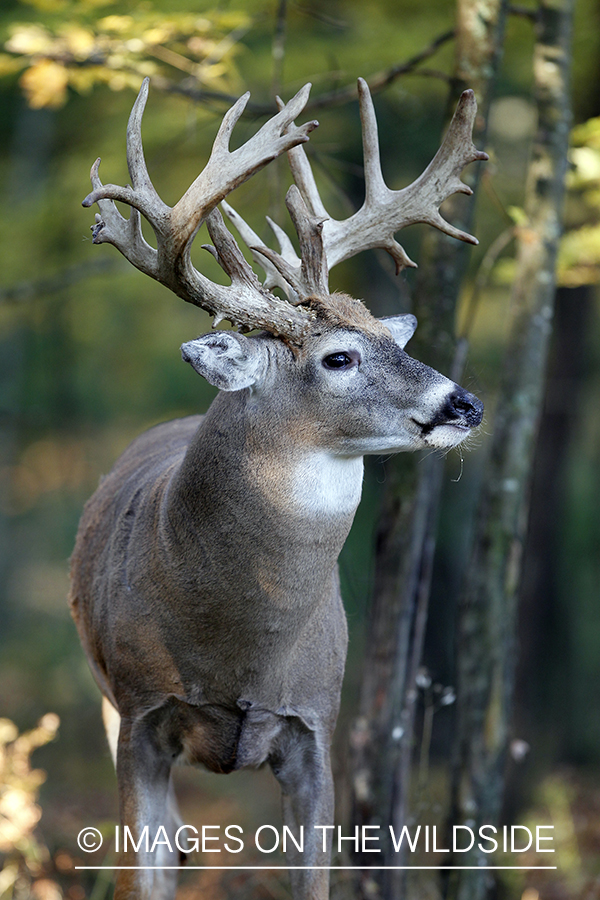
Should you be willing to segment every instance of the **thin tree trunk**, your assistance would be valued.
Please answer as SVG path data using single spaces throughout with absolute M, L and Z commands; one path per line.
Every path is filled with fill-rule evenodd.
M 564 542 L 565 518 L 568 508 L 568 477 L 574 443 L 584 415 L 582 390 L 590 373 L 591 338 L 594 334 L 595 290 L 590 284 L 574 287 L 561 287 L 557 290 L 552 343 L 550 348 L 544 401 L 534 460 L 529 518 L 519 593 L 518 623 L 519 647 L 515 684 L 513 725 L 515 736 L 531 743 L 534 734 L 538 742 L 535 749 L 536 765 L 547 763 L 548 758 L 564 758 L 568 743 L 572 699 L 569 690 L 568 665 L 570 636 L 565 624 L 561 600 L 560 571 L 565 562 Z M 503 813 L 507 821 L 513 820 L 520 802 L 531 797 L 532 788 L 530 766 L 510 766 Z
M 377 860 L 377 865 L 399 866 L 403 862 L 386 841 L 388 825 L 393 824 L 397 834 L 406 820 L 416 695 L 415 681 L 423 646 L 444 461 L 433 456 L 422 459 L 402 455 L 388 464 L 385 495 L 377 537 L 374 591 L 370 617 L 359 714 L 352 732 L 354 825 L 382 825 L 382 853 Z M 466 262 L 466 247 L 438 233 L 429 234 L 421 253 L 420 266 L 423 274 L 416 292 L 414 308 L 420 325 L 411 347 L 412 354 L 448 374 L 453 369 L 455 309 Z M 449 105 L 453 107 L 458 95 L 466 87 L 474 87 L 478 96 L 479 110 L 474 137 L 477 146 L 481 146 L 502 43 L 505 1 L 459 0 L 455 77 Z M 364 894 L 397 900 L 404 884 L 401 871 L 378 872 L 378 883 L 365 876 L 362 884 Z M 474 205 L 473 197 L 466 205 L 457 196 L 446 214 L 462 228 L 468 228 Z M 475 168 L 468 174 L 473 188 L 478 174 Z M 362 865 L 372 863 L 372 857 L 364 857 Z M 477 23 L 478 36 L 472 31 Z
M 477 828 L 483 824 L 499 824 L 512 704 L 515 662 L 517 592 L 521 568 L 521 554 L 526 525 L 533 455 L 541 405 L 555 293 L 555 261 L 560 233 L 570 118 L 569 75 L 571 57 L 570 44 L 573 0 L 542 0 L 539 7 L 534 56 L 535 97 L 538 109 L 538 127 L 526 187 L 525 210 L 528 222 L 518 233 L 517 272 L 511 300 L 512 321 L 490 454 L 479 510 L 475 542 L 459 611 L 457 661 L 458 717 L 453 822 Z M 461 900 L 479 900 L 489 895 L 494 881 L 480 871 L 457 871 L 455 896 Z M 477 841 L 471 853 L 460 853 L 460 865 L 489 865 L 489 857 L 478 849 Z

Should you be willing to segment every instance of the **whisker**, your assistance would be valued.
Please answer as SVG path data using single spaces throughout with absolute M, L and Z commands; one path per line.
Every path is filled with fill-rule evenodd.
M 458 483 L 461 479 L 463 474 L 464 466 L 464 459 L 462 453 L 460 449 L 456 448 L 460 459 L 460 470 L 457 478 L 450 479 L 454 483 Z

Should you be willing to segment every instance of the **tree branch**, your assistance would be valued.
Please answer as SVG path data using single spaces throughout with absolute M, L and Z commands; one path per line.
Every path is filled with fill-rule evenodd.
M 107 274 L 116 270 L 131 271 L 131 267 L 125 265 L 121 259 L 115 256 L 113 259 L 105 258 L 83 263 L 74 264 L 53 275 L 44 278 L 23 282 L 7 287 L 0 287 L 0 304 L 19 304 L 29 302 L 40 297 L 53 294 L 66 289 L 82 281 L 94 276 Z
M 429 69 L 415 71 L 420 64 L 434 55 L 438 49 L 454 37 L 454 30 L 449 30 L 440 35 L 427 47 L 406 61 L 371 76 L 367 81 L 372 94 L 382 92 L 401 76 L 413 73 L 429 77 L 448 78 L 444 73 Z M 168 93 L 180 94 L 197 103 L 208 105 L 231 105 L 239 98 L 222 92 L 206 90 L 187 81 L 175 82 L 162 76 L 155 76 L 152 80 L 152 85 Z M 310 100 L 305 109 L 307 113 L 315 110 L 339 106 L 356 100 L 358 96 L 356 82 L 323 94 Z M 250 101 L 245 110 L 244 116 L 270 116 L 278 111 L 275 103 L 263 104 Z

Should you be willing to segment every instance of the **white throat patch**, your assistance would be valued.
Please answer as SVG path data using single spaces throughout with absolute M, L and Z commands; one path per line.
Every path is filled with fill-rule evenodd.
M 361 497 L 364 468 L 362 457 L 341 457 L 322 451 L 315 451 L 305 456 L 295 467 L 291 482 L 291 498 L 293 507 L 303 515 L 322 516 L 353 515 L 359 503 Z

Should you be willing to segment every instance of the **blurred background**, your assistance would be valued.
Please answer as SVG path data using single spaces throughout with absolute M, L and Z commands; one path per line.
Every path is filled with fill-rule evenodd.
M 74 838 L 85 824 L 110 832 L 116 816 L 116 783 L 101 725 L 99 697 L 67 610 L 68 562 L 83 504 L 132 438 L 154 423 L 207 409 L 214 391 L 180 360 L 179 345 L 210 328 L 209 318 L 133 269 L 114 249 L 91 244 L 92 211 L 82 209 L 91 162 L 100 155 L 103 181 L 126 184 L 125 131 L 129 112 L 143 75 L 153 80 L 143 130 L 146 158 L 153 182 L 165 202 L 173 205 L 202 169 L 229 99 L 251 89 L 250 113 L 235 127 L 234 144 L 256 132 L 277 92 L 287 99 L 309 79 L 322 105 L 306 114 L 321 121 L 310 141 L 310 157 L 328 210 L 341 219 L 363 203 L 362 156 L 358 109 L 352 90 L 358 76 L 389 81 L 375 96 L 385 178 L 396 189 L 417 177 L 436 152 L 445 123 L 456 9 L 446 0 L 357 0 L 205 3 L 200 0 L 4 0 L 0 13 L 0 763 L 4 785 L 0 794 L 0 894 L 51 900 L 101 900 L 110 893 L 110 875 L 74 871 L 81 860 Z M 579 0 L 575 18 L 572 80 L 574 124 L 554 335 L 532 496 L 532 512 L 523 576 L 516 697 L 506 804 L 512 821 L 553 822 L 560 845 L 559 872 L 534 879 L 517 872 L 498 886 L 501 897 L 600 898 L 600 326 L 596 283 L 600 277 L 600 105 L 600 7 L 596 0 Z M 490 155 L 477 196 L 474 228 L 481 244 L 471 251 L 457 320 L 469 318 L 469 353 L 462 383 L 492 409 L 501 374 L 514 270 L 514 232 L 522 225 L 524 183 L 537 116 L 531 97 L 533 32 L 529 6 L 509 13 L 485 148 Z M 415 753 L 421 765 L 418 783 L 433 811 L 448 771 L 454 704 L 431 700 L 454 685 L 454 611 L 464 567 L 469 520 L 494 419 L 489 412 L 472 448 L 448 456 L 421 681 Z M 337 743 L 336 772 L 343 783 L 349 726 L 356 710 L 368 604 L 373 581 L 373 537 L 386 481 L 386 460 L 368 463 L 363 502 L 340 563 L 352 639 Z M 232 820 L 250 828 L 279 819 L 277 791 L 268 772 L 217 778 L 186 770 L 180 776 L 184 821 L 211 824 Z M 333 270 L 332 286 L 363 298 L 377 315 L 407 311 L 415 275 L 409 270 L 396 278 L 392 261 L 382 252 L 369 252 Z M 265 213 L 287 227 L 283 198 L 290 179 L 282 159 L 238 189 L 231 202 L 266 241 Z M 272 874 L 240 875 L 192 872 L 181 890 L 193 897 L 288 897 L 286 882 Z M 214 280 L 224 279 L 199 236 L 194 263 Z M 418 263 L 424 228 L 416 226 L 403 233 L 402 244 Z M 430 884 L 420 896 L 440 896 Z

